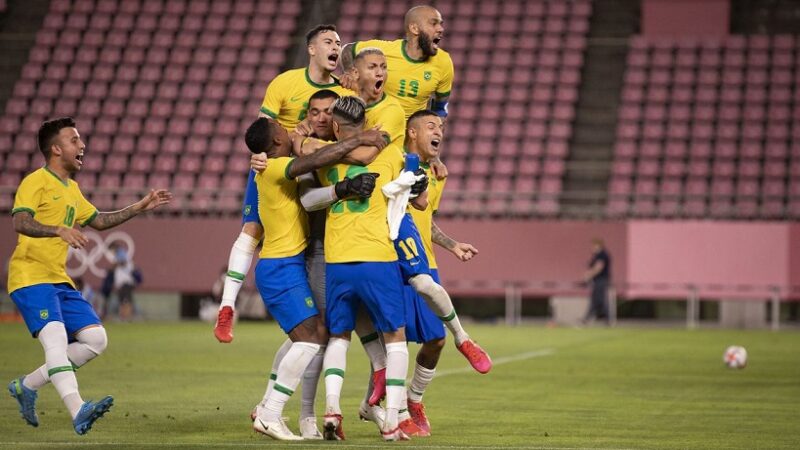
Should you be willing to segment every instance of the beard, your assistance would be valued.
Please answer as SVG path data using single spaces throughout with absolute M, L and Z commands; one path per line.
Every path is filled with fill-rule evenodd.
M 421 31 L 418 40 L 418 44 L 424 56 L 425 61 L 426 60 L 431 57 L 437 55 L 438 49 L 433 48 L 432 38 L 427 34 Z

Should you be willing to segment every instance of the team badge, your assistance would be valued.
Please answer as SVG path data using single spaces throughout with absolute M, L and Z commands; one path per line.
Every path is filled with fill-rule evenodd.
M 251 211 L 251 205 L 246 205 L 244 209 L 244 215 L 249 215 Z
M 310 297 L 306 297 L 305 300 L 306 305 L 310 308 L 313 308 L 314 304 L 313 299 Z
M 43 320 L 47 320 L 49 316 L 49 313 L 47 309 L 43 309 L 45 310 L 40 310 L 40 318 Z
M 431 79 L 432 77 L 432 75 L 430 71 L 425 71 L 424 74 L 424 79 L 427 81 Z

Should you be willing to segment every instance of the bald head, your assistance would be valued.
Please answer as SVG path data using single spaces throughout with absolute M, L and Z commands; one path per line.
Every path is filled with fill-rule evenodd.
M 439 47 L 439 41 L 443 38 L 444 29 L 442 16 L 434 7 L 426 5 L 420 5 L 412 8 L 408 10 L 405 16 L 405 27 L 406 39 L 412 47 L 417 47 L 421 52 L 421 59 L 425 60 L 437 54 Z
M 427 5 L 421 5 L 410 8 L 407 12 L 404 19 L 404 26 L 407 33 L 411 24 L 420 25 L 432 17 L 441 17 L 440 13 L 434 7 Z

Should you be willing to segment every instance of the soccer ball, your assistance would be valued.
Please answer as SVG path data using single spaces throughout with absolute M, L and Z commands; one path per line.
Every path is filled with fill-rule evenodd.
M 740 346 L 729 346 L 726 350 L 724 354 L 723 359 L 724 363 L 730 368 L 737 369 L 741 369 L 745 367 L 747 363 L 747 352 L 745 348 Z

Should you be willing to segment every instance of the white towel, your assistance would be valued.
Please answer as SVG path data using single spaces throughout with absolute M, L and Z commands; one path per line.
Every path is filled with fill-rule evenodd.
M 389 227 L 389 238 L 393 241 L 397 238 L 402 220 L 406 212 L 412 186 L 425 175 L 416 176 L 413 172 L 407 171 L 403 171 L 398 178 L 382 187 L 382 192 L 388 199 L 387 220 Z

